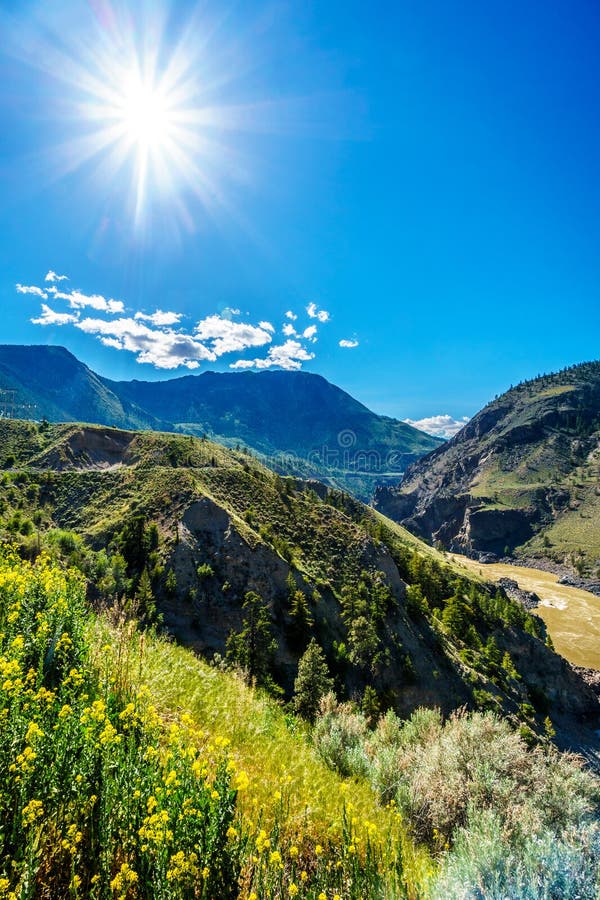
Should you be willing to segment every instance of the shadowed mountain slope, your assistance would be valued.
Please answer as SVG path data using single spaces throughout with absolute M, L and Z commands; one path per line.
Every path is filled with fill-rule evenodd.
M 355 399 L 320 376 L 303 372 L 220 373 L 210 372 L 155 382 L 116 382 L 98 376 L 61 347 L 27 347 L 0 345 L 0 389 L 13 390 L 20 409 L 29 404 L 36 408 L 32 417 L 54 421 L 84 421 L 126 428 L 149 428 L 204 435 L 230 446 L 243 445 L 260 454 L 266 463 L 283 473 L 317 478 L 350 491 L 364 500 L 371 500 L 375 485 L 397 480 L 407 466 L 439 444 L 438 440 L 405 423 L 373 413 Z
M 577 568 L 581 574 L 594 575 L 600 564 L 600 362 L 578 365 L 556 374 L 540 377 L 511 389 L 480 411 L 452 440 L 411 466 L 398 486 L 378 489 L 376 507 L 424 538 L 462 552 L 508 554 L 542 558 Z

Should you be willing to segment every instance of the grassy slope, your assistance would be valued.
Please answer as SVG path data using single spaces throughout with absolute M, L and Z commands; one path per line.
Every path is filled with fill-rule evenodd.
M 168 718 L 189 715 L 211 742 L 228 742 L 228 749 L 237 769 L 249 775 L 249 785 L 238 796 L 247 825 L 254 833 L 261 827 L 270 832 L 275 825 L 282 829 L 282 842 L 294 844 L 328 842 L 339 843 L 342 839 L 344 809 L 349 809 L 362 828 L 369 822 L 376 822 L 379 833 L 401 848 L 405 874 L 412 896 L 420 895 L 434 871 L 434 865 L 426 850 L 412 845 L 394 809 L 381 808 L 369 786 L 360 780 L 344 779 L 328 768 L 316 754 L 308 730 L 299 722 L 286 716 L 282 708 L 266 695 L 247 687 L 241 677 L 211 667 L 187 650 L 163 639 L 109 626 L 104 620 L 96 620 L 92 632 L 100 666 L 112 669 L 125 667 L 136 691 L 144 686 L 163 715 Z
M 434 868 L 426 851 L 415 849 L 393 809 L 383 810 L 365 782 L 341 779 L 320 762 L 300 723 L 285 720 L 283 712 L 270 701 L 245 687 L 235 675 L 210 669 L 190 653 L 148 633 L 140 635 L 133 622 L 112 615 L 112 623 L 86 608 L 80 575 L 66 572 L 42 558 L 32 567 L 2 547 L 0 551 L 0 719 L 0 895 L 11 900 L 52 900 L 56 897 L 132 900 L 201 900 L 255 896 L 281 898 L 297 894 L 314 900 L 321 891 L 354 900 L 363 895 L 382 897 L 419 896 Z M 405 874 L 398 878 L 400 854 Z M 227 753 L 227 774 L 221 765 Z
M 361 696 L 369 679 L 385 701 L 408 713 L 418 704 L 434 703 L 448 709 L 470 702 L 499 707 L 515 716 L 525 716 L 529 726 L 539 729 L 544 718 L 526 706 L 529 658 L 534 651 L 540 665 L 552 672 L 549 683 L 566 676 L 557 669 L 558 662 L 535 637 L 536 621 L 525 622 L 522 610 L 496 601 L 480 587 L 481 598 L 469 612 L 479 633 L 466 640 L 448 631 L 441 618 L 446 599 L 456 590 L 451 581 L 461 574 L 440 554 L 372 510 L 341 494 L 328 494 L 320 499 L 309 486 L 281 480 L 246 455 L 188 437 L 167 434 L 127 432 L 77 426 L 51 426 L 42 432 L 24 423 L 2 423 L 4 465 L 9 455 L 18 456 L 0 483 L 0 528 L 15 533 L 33 532 L 22 539 L 34 553 L 36 542 L 57 527 L 75 531 L 96 549 L 108 546 L 124 522 L 139 512 L 158 523 L 161 536 L 160 554 L 165 566 L 177 557 L 176 539 L 183 514 L 200 498 L 211 500 L 226 514 L 247 547 L 259 549 L 266 561 L 263 586 L 276 622 L 282 683 L 291 689 L 300 650 L 291 643 L 284 566 L 289 566 L 310 599 L 316 587 L 323 598 L 314 606 L 315 632 L 346 694 Z M 349 629 L 340 618 L 340 601 L 343 591 L 356 585 L 364 568 L 376 576 L 383 566 L 398 581 L 398 566 L 403 579 L 422 585 L 432 604 L 410 608 L 402 598 L 402 584 L 379 629 L 380 668 L 372 675 L 339 659 L 334 642 L 348 642 Z M 215 557 L 203 537 L 195 551 L 194 566 L 208 562 L 216 571 L 206 612 L 201 613 L 199 639 L 202 650 L 222 653 L 228 628 L 237 628 L 245 586 L 240 583 L 238 595 L 224 597 L 220 587 L 237 573 L 218 552 Z M 515 679 L 488 659 L 486 646 L 491 637 L 514 658 L 523 680 Z M 196 647 L 194 636 L 176 631 L 185 607 L 188 585 L 182 582 L 173 612 L 175 633 Z M 440 567 L 433 575 L 437 597 L 420 576 L 424 564 Z M 283 587 L 274 589 L 270 572 L 283 566 Z M 207 636 L 204 623 L 214 608 L 212 623 L 221 633 Z M 110 447 L 120 441 L 120 463 L 116 465 Z M 84 548 L 75 554 L 89 573 Z M 165 595 L 160 579 L 154 587 L 160 602 Z M 40 518 L 34 529 L 30 519 Z

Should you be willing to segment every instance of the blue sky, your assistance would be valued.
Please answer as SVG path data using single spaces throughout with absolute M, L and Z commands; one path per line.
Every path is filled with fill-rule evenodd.
M 0 299 L 4 313 L 3 342 L 63 344 L 100 373 L 116 378 L 162 378 L 194 371 L 284 365 L 321 373 L 381 413 L 417 420 L 444 415 L 460 421 L 515 381 L 598 356 L 600 264 L 600 56 L 600 7 L 594 2 L 413 2 L 193 3 L 39 2 L 0 0 L 0 116 Z M 69 280 L 45 280 L 50 271 Z

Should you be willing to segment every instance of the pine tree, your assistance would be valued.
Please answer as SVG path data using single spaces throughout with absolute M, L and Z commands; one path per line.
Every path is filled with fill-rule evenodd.
M 367 721 L 369 728 L 374 728 L 381 715 L 381 706 L 377 692 L 371 685 L 366 685 L 361 704 L 362 711 Z
M 140 577 L 135 595 L 135 599 L 138 603 L 141 616 L 146 619 L 152 621 L 156 612 L 156 606 L 152 589 L 151 580 L 148 570 L 144 568 Z
M 298 672 L 294 685 L 294 708 L 297 714 L 311 722 L 315 720 L 322 697 L 332 690 L 333 682 L 330 676 L 324 652 L 313 637 L 299 662 Z
M 296 642 L 304 644 L 308 639 L 308 634 L 314 625 L 314 617 L 310 609 L 308 599 L 302 591 L 296 589 L 290 599 L 290 616 L 292 620 L 294 637 Z
M 472 611 L 462 595 L 457 592 L 450 598 L 447 601 L 442 614 L 442 620 L 444 624 L 455 638 L 463 639 L 470 623 L 470 619 L 472 615 Z
M 265 601 L 256 593 L 251 591 L 246 593 L 242 609 L 244 613 L 241 632 L 236 633 L 232 632 L 227 641 L 227 657 L 241 666 L 245 670 L 247 682 L 265 686 L 271 686 L 271 671 L 277 646 L 273 633 L 269 608 Z
M 352 624 L 348 630 L 349 658 L 351 663 L 364 671 L 373 670 L 375 659 L 381 643 L 374 625 L 364 616 L 359 616 Z

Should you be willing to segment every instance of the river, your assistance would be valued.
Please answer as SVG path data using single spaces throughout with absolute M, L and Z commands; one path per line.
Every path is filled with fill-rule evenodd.
M 542 601 L 535 611 L 545 622 L 556 651 L 573 664 L 600 670 L 600 598 L 586 591 L 557 583 L 558 576 L 541 570 L 503 564 L 483 564 L 456 554 L 451 554 L 455 563 L 491 582 L 495 582 L 504 577 L 514 579 L 522 589 L 535 592 Z

